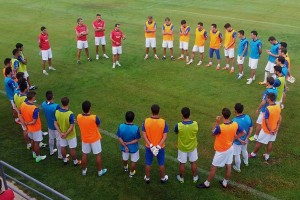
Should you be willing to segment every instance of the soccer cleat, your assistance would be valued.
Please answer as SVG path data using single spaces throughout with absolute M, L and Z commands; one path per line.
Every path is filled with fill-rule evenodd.
M 234 171 L 238 172 L 239 173 L 242 171 L 236 167 L 238 166 L 234 165 L 233 166 Z
M 207 186 L 203 183 L 196 185 L 197 188 L 201 189 L 205 188 L 203 189 L 207 189 L 211 186 Z
M 161 178 L 161 184 L 163 184 L 167 182 L 168 180 L 168 175 L 165 175 L 164 178 Z
M 114 62 L 112 68 L 114 69 L 115 68 L 115 64 Z
M 31 148 L 31 143 L 28 143 L 26 146 L 26 147 L 29 151 Z
M 258 136 L 257 135 L 254 135 L 248 139 L 251 141 L 257 141 Z
M 35 152 L 32 152 L 32 156 L 35 160 L 37 157 Z
M 49 70 L 55 71 L 56 69 L 54 67 L 50 66 L 49 65 Z
M 144 180 L 146 184 L 150 184 L 150 178 L 147 178 L 145 174 L 144 179 Z
M 157 60 L 159 60 L 159 57 L 156 55 L 153 57 Z
M 60 160 L 63 160 L 63 157 L 62 156 L 58 156 L 59 161 Z M 68 154 L 66 154 L 66 158 L 69 158 L 70 155 Z
M 253 81 L 251 78 L 247 80 L 249 81 L 246 82 L 246 84 L 250 85 Z
M 218 66 L 217 65 L 216 70 L 220 70 L 220 66 Z
M 174 61 L 175 61 L 175 59 L 172 55 L 171 57 L 171 60 Z
M 176 59 L 180 60 L 183 60 L 184 58 L 185 57 L 181 56 Z
M 106 167 L 105 169 L 103 169 L 100 171 L 98 171 L 98 175 L 99 177 L 104 175 L 107 171 Z
M 93 60 L 90 58 L 86 59 L 90 62 Z
M 48 132 L 43 132 L 43 136 L 44 136 L 48 135 Z
M 259 85 L 265 85 L 267 83 L 265 82 L 259 82 Z
M 224 188 L 228 188 L 226 187 L 228 186 L 223 184 L 223 180 L 219 180 L 219 184 Z
M 77 64 L 81 64 L 81 61 L 79 60 L 78 59 Z
M 46 159 L 46 156 L 37 156 L 35 160 L 37 163 L 41 161 Z
M 176 176 L 177 180 L 181 183 L 184 183 L 184 178 L 180 177 L 180 175 L 178 175 Z
M 96 56 L 96 60 L 99 60 L 99 55 L 97 54 Z
M 120 67 L 121 67 L 121 64 L 118 62 L 116 62 L 116 65 Z
M 84 170 L 82 170 L 82 175 L 85 176 L 86 176 L 87 172 L 87 168 Z
M 67 165 L 69 162 L 69 158 L 66 157 L 65 161 L 63 158 L 64 162 L 63 160 L 64 165 Z
M 49 155 L 52 156 L 57 152 L 57 148 L 56 148 L 52 150 L 54 151 L 52 153 L 51 151 Z
M 212 66 L 212 63 L 209 63 L 205 66 L 208 67 Z
M 105 54 L 103 54 L 103 57 L 107 59 L 110 58 Z
M 244 162 L 245 166 L 248 167 L 249 165 L 249 163 L 248 162 Z
M 128 163 L 127 165 L 123 167 L 124 171 L 124 172 L 128 172 Z
M 48 74 L 46 70 L 43 70 L 43 74 L 45 75 L 49 75 Z
M 223 70 L 229 70 L 229 67 L 226 67 L 226 66 L 221 69 Z
M 248 158 L 256 158 L 256 154 L 254 157 L 251 153 L 249 155 L 248 153 Z
M 163 55 L 162 60 L 166 60 L 166 56 L 164 56 Z
M 145 55 L 144 60 L 146 60 L 150 57 L 148 55 Z
M 232 73 L 230 74 L 234 73 L 234 67 L 231 67 L 230 73 Z
M 48 146 L 46 143 L 40 142 L 39 145 L 40 148 L 44 148 Z
M 189 65 L 193 63 L 193 60 L 191 60 L 187 62 L 187 65 Z
M 77 160 L 77 163 L 72 165 L 75 167 L 81 165 L 82 161 L 81 160 Z
M 243 76 L 243 74 L 238 74 L 238 78 L 236 79 L 240 80 Z
M 186 57 L 186 61 L 188 64 L 189 60 L 188 57 Z
M 132 178 L 136 173 L 135 169 L 133 172 L 130 172 L 129 177 Z
M 267 154 L 263 154 L 263 159 L 264 157 L 265 161 L 268 161 L 269 159 L 269 155 Z
M 199 175 L 193 177 L 193 183 L 197 183 L 199 178 L 198 176 Z
M 33 86 L 31 86 L 30 85 L 29 90 L 34 90 L 38 88 L 34 86 Z
M 202 63 L 202 61 L 199 61 L 197 64 L 197 66 L 200 66 Z

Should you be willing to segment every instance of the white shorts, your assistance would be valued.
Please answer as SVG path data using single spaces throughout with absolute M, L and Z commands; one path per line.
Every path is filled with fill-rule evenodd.
M 269 61 L 268 62 L 265 68 L 265 71 L 267 71 L 271 73 L 274 73 L 274 67 L 276 64 Z
M 42 59 L 43 61 L 47 61 L 47 60 L 52 58 L 52 52 L 50 47 L 48 50 L 41 50 L 42 55 Z
M 132 163 L 133 162 L 137 162 L 138 161 L 140 157 L 139 156 L 139 150 L 135 153 L 130 153 L 122 152 L 122 158 L 124 161 L 128 161 L 130 155 L 131 158 Z
M 261 125 L 262 124 L 263 116 L 264 116 L 263 112 L 260 112 L 260 113 L 257 119 L 256 123 Z
M 247 151 L 247 148 L 248 144 L 242 145 L 233 144 L 234 148 L 234 152 L 233 155 L 240 155 L 243 150 L 243 152 Z
M 244 56 L 241 61 L 240 58 L 242 57 L 238 56 L 237 59 L 237 63 L 241 65 L 245 63 L 244 62 L 245 57 Z
M 268 144 L 270 142 L 274 142 L 276 139 L 277 133 L 274 135 L 265 133 L 263 129 L 261 129 L 260 133 L 259 131 L 259 135 L 257 141 L 258 142 L 259 142 L 263 144 Z
M 117 46 L 119 47 L 112 47 L 112 54 L 114 55 L 118 54 L 122 54 L 122 46 Z
M 184 50 L 188 50 L 189 43 L 187 42 L 181 42 L 180 40 L 180 43 L 179 48 Z
M 51 140 L 55 139 L 59 141 L 61 138 L 59 132 L 57 130 L 53 130 L 48 128 L 49 138 L 49 139 L 53 139 Z
M 249 65 L 250 69 L 254 69 L 252 70 L 257 69 L 258 65 L 258 60 L 260 59 L 255 59 L 249 58 Z
M 24 71 L 24 77 L 27 81 L 27 79 L 29 76 L 28 72 L 26 71 Z
M 197 149 L 196 147 L 193 151 L 189 152 L 183 152 L 179 150 L 178 151 L 178 161 L 181 163 L 185 163 L 187 162 L 187 158 L 189 158 L 189 162 L 194 162 L 198 160 L 198 154 Z
M 75 137 L 69 140 L 64 139 L 62 138 L 60 139 L 60 143 L 61 147 L 64 147 L 69 146 L 69 148 L 76 148 L 77 146 L 77 138 Z
M 89 48 L 88 47 L 88 43 L 89 42 L 85 41 L 78 40 L 77 43 L 77 49 Z
M 146 43 L 145 44 L 146 48 L 153 47 L 151 48 L 156 48 L 156 38 L 146 38 Z
M 30 132 L 28 133 L 28 137 L 35 142 L 41 142 L 43 139 L 43 133 L 40 129 L 40 131 L 34 132 Z
M 103 45 L 107 45 L 106 44 L 105 36 L 101 36 L 103 37 L 95 37 L 95 45 L 98 46 L 99 46 L 99 44 Z
M 82 152 L 85 154 L 87 154 L 91 152 L 91 150 L 93 154 L 98 154 L 102 152 L 102 150 L 101 141 L 99 140 L 95 141 L 97 142 L 92 143 L 88 143 L 82 142 Z
M 228 49 L 226 50 L 225 48 L 224 51 L 225 57 L 234 58 L 234 48 L 230 48 Z
M 162 46 L 164 48 L 170 48 L 168 49 L 173 48 L 173 41 L 163 41 Z
M 212 165 L 216 166 L 217 167 L 224 167 L 226 163 L 226 165 L 232 164 L 233 158 L 233 150 L 234 152 L 233 144 L 228 150 L 224 152 L 220 152 L 216 151 L 213 159 Z
M 192 51 L 193 52 L 205 53 L 204 52 L 204 46 L 200 46 L 194 45 Z

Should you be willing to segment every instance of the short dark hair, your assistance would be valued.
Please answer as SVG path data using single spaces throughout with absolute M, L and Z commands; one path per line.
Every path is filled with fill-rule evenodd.
M 254 30 L 250 32 L 252 33 L 252 34 L 256 36 L 258 36 L 258 35 L 257 31 Z
M 270 99 L 273 103 L 276 99 L 276 97 L 275 93 L 272 92 L 267 94 L 267 99 Z
M 22 83 L 26 83 L 27 86 L 27 82 L 25 78 L 23 77 L 22 77 L 18 79 L 18 83 L 17 81 L 19 88 Z
M 198 22 L 198 25 L 203 26 L 203 23 L 202 22 Z
M 148 16 L 148 19 L 152 19 L 154 17 L 152 16 Z
M 20 51 L 17 49 L 13 49 L 12 54 L 15 55 L 16 55 L 17 51 L 18 52 Z
M 16 46 L 17 50 L 18 48 L 22 48 L 23 46 L 23 44 L 21 43 L 17 43 Z
M 231 28 L 231 24 L 230 23 L 226 23 L 224 26 L 225 29 L 229 28 L 230 26 Z
M 11 58 L 5 58 L 4 63 L 5 66 L 11 62 Z
M 186 119 L 190 117 L 190 109 L 187 107 L 183 107 L 181 110 L 181 112 L 182 116 Z
M 91 106 L 91 102 L 87 100 L 83 102 L 82 105 L 82 109 L 84 113 L 89 113 Z
M 53 93 L 50 89 L 49 91 L 47 91 L 45 95 L 47 100 L 49 101 L 53 99 Z
M 170 21 L 170 19 L 171 18 L 167 17 L 166 16 L 165 21 Z
M 211 24 L 212 27 L 217 28 L 217 25 L 215 24 Z
M 282 48 L 281 51 L 281 53 L 287 54 L 287 48 Z
M 24 92 L 28 87 L 28 85 L 26 81 L 24 80 L 26 79 L 19 79 L 21 80 L 19 84 L 18 82 L 21 93 L 22 92 Z
M 274 71 L 276 71 L 280 73 L 282 73 L 282 67 L 278 65 L 274 66 Z
M 239 114 L 243 113 L 244 107 L 241 103 L 236 103 L 234 109 L 235 107 L 235 111 Z
M 227 108 L 223 108 L 222 110 L 222 114 L 225 119 L 229 119 L 230 115 L 231 115 L 231 111 Z
M 181 25 L 186 24 L 186 20 L 181 20 Z
M 135 115 L 133 111 L 127 111 L 125 115 L 126 122 L 131 123 L 132 123 L 135 117 Z
M 63 106 L 67 106 L 69 103 L 69 98 L 67 97 L 63 97 L 62 99 L 61 97 L 61 102 Z
M 43 31 L 46 29 L 45 25 L 44 27 L 43 25 L 40 30 Z
M 96 16 L 101 16 L 101 14 L 96 14 Z
M 269 43 L 271 41 L 275 41 L 277 39 L 273 36 L 270 36 L 268 39 Z
M 240 30 L 237 32 L 244 36 L 244 30 Z
M 286 48 L 287 48 L 287 43 L 285 42 L 280 42 L 281 47 Z
M 5 76 L 9 75 L 12 71 L 12 67 L 6 67 L 5 70 Z
M 28 100 L 32 100 L 33 98 L 34 96 L 35 98 L 36 92 L 32 91 L 29 91 L 27 94 L 27 98 Z
M 158 115 L 160 110 L 160 108 L 158 104 L 153 104 L 151 107 L 152 114 L 154 115 Z
M 268 76 L 266 80 L 270 85 L 273 85 L 275 81 L 275 80 L 272 76 Z
M 80 17 L 77 19 L 77 22 L 78 24 L 80 20 L 84 20 Z
M 120 26 L 120 25 L 121 24 L 117 23 L 116 22 L 115 27 Z
M 285 64 L 286 59 L 282 56 L 280 56 L 277 58 L 278 60 L 281 64 Z
M 16 77 L 19 81 L 21 79 L 24 78 L 24 72 L 17 72 Z

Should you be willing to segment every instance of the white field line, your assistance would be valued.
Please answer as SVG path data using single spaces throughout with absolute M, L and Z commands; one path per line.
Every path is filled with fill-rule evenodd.
M 274 197 L 263 192 L 257 190 L 245 185 L 238 183 L 234 181 L 230 180 L 230 184 L 238 188 L 248 192 L 260 198 L 262 198 L 268 200 L 278 200 L 278 198 Z M 110 132 L 102 129 L 99 129 L 101 133 L 106 135 L 112 138 L 117 140 L 118 138 L 116 135 L 116 134 Z M 165 154 L 166 159 L 170 160 L 176 163 L 178 163 L 177 157 L 176 159 L 175 157 Z M 207 176 L 209 173 L 209 171 L 197 167 L 198 172 Z M 215 179 L 220 180 L 221 180 L 224 178 L 216 174 Z M 145 150 L 145 147 L 141 145 L 139 145 L 139 148 L 143 150 Z M 5 91 L 0 90 L 0 93 L 6 95 Z M 191 167 L 189 166 L 188 166 L 189 168 Z

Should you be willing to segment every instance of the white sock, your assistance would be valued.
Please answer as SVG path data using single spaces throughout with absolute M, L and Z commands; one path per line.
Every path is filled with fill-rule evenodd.
M 223 185 L 226 187 L 228 183 L 228 179 L 227 181 L 224 177 L 223 181 Z
M 187 61 L 189 58 L 189 56 L 186 56 Z
M 62 157 L 61 148 L 60 144 L 60 140 L 56 140 L 56 145 L 58 152 L 57 150 L 58 154 L 58 157 Z
M 54 145 L 54 139 L 50 139 L 49 137 L 49 145 L 50 153 L 53 153 Z
M 265 84 L 267 79 L 267 78 L 269 74 L 270 73 L 266 71 L 265 73 L 264 80 Z
M 234 156 L 235 158 L 235 166 L 236 166 L 238 170 L 240 170 L 240 166 L 241 162 L 240 155 L 236 155 Z
M 76 165 L 78 162 L 77 158 L 76 160 L 73 160 L 73 163 Z
M 252 152 L 251 153 L 252 156 L 256 156 L 256 154 Z
M 245 164 L 246 163 L 247 165 L 248 161 L 248 151 L 246 150 L 244 151 L 242 151 L 243 159 Z
M 226 68 L 229 68 L 229 64 L 226 64 Z
M 265 160 L 268 160 L 270 156 L 269 154 L 265 154 Z
M 181 54 L 181 57 L 184 57 L 184 54 Z
M 217 64 L 217 67 L 220 67 L 220 64 Z
M 68 161 L 68 158 L 63 158 L 63 161 L 66 162 Z
M 207 179 L 204 183 L 205 186 L 208 187 L 210 186 L 210 183 Z
M 210 65 L 212 65 L 212 62 L 209 62 Z M 218 63 L 218 65 L 219 65 L 219 64 Z

